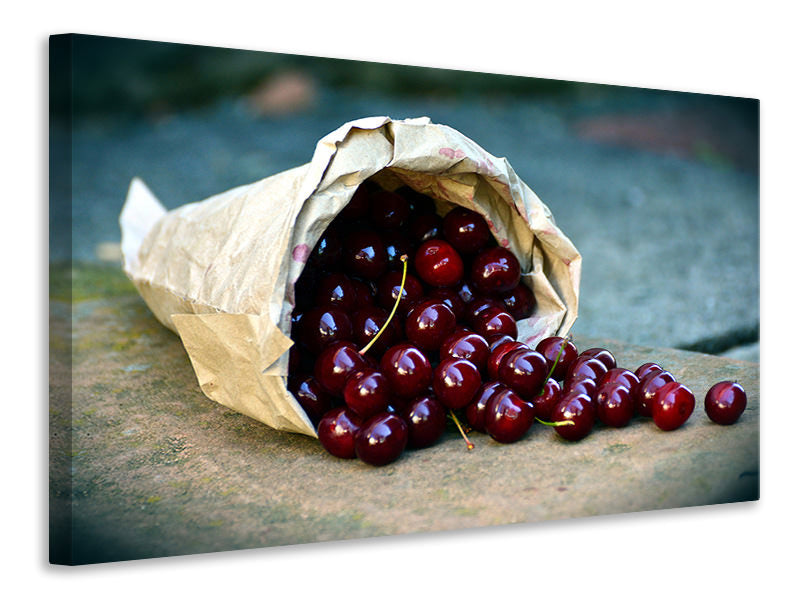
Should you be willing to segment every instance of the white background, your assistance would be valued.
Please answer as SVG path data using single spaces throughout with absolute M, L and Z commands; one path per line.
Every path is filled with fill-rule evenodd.
M 435 591 L 446 598 L 573 597 L 583 594 L 637 598 L 685 597 L 754 597 L 773 589 L 795 594 L 798 522 L 796 505 L 798 414 L 796 287 L 798 121 L 796 20 L 786 2 L 733 3 L 676 1 L 657 3 L 609 1 L 538 7 L 512 1 L 436 3 L 411 0 L 377 9 L 377 2 L 250 2 L 196 3 L 141 0 L 135 3 L 83 2 L 18 4 L 4 11 L 2 110 L 3 134 L 0 146 L 6 216 L 3 243 L 3 450 L 2 521 L 7 524 L 0 545 L 4 589 L 59 597 L 102 598 L 197 598 L 258 596 L 336 598 L 342 597 L 427 598 Z M 761 99 L 762 359 L 761 498 L 759 502 L 456 532 L 141 561 L 69 569 L 47 565 L 47 35 L 69 32 L 178 42 L 749 97 Z

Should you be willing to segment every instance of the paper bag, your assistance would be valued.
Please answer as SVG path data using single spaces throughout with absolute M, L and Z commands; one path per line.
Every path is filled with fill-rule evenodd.
M 577 317 L 581 255 L 557 226 L 549 210 L 503 158 L 495 157 L 452 128 L 431 123 L 427 117 L 397 121 L 387 117 L 372 117 L 349 122 L 319 140 L 310 163 L 167 212 L 141 180 L 133 179 L 121 215 L 123 268 L 157 319 L 181 337 L 202 390 L 209 398 L 277 429 L 316 436 L 313 425 L 286 386 L 292 311 L 298 291 L 294 287 L 317 240 L 361 184 L 369 177 L 387 190 L 407 186 L 433 198 L 441 215 L 456 204 L 483 214 L 496 240 L 519 258 L 525 283 L 533 290 L 536 303 L 534 314 L 518 323 L 519 339 L 531 345 L 550 335 L 566 334 Z

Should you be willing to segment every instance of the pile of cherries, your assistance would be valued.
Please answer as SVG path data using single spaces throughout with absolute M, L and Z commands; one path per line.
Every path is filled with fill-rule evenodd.
M 597 422 L 612 427 L 625 427 L 636 414 L 651 418 L 663 431 L 679 428 L 694 411 L 695 395 L 670 373 L 655 363 L 645 363 L 634 371 L 618 367 L 614 355 L 603 347 L 579 352 L 570 339 L 556 336 L 543 339 L 533 348 L 517 340 L 517 321 L 531 316 L 536 305 L 533 293 L 521 280 L 520 263 L 513 253 L 497 244 L 481 214 L 458 206 L 440 217 L 431 198 L 406 187 L 388 192 L 367 180 L 321 236 L 295 286 L 296 305 L 293 314 L 288 387 L 314 424 L 323 447 L 334 456 L 383 466 L 397 459 L 406 448 L 425 448 L 439 441 L 451 419 L 472 450 L 474 446 L 467 436 L 469 430 L 486 433 L 499 443 L 512 443 L 524 437 L 536 421 L 552 427 L 563 439 L 578 440 L 588 435 Z M 722 381 L 709 390 L 705 409 L 712 421 L 735 423 L 747 404 L 741 385 Z

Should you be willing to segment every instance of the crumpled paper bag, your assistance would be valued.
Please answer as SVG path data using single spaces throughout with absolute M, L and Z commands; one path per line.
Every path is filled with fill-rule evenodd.
M 286 386 L 292 310 L 299 290 L 293 288 L 312 249 L 330 222 L 348 202 L 359 185 L 369 177 L 390 191 L 405 185 L 434 198 L 440 214 L 459 204 L 483 214 L 495 238 L 519 257 L 524 280 L 533 290 L 537 304 L 533 316 L 518 323 L 519 339 L 530 344 L 550 335 L 565 335 L 577 317 L 581 255 L 557 226 L 549 210 L 503 158 L 495 157 L 452 128 L 431 123 L 429 117 L 401 120 L 373 116 L 346 123 L 320 140 L 309 163 L 168 212 L 139 178 L 132 180 L 120 218 L 124 270 L 158 320 L 181 337 L 202 391 L 211 399 L 277 429 L 316 436 L 313 425 Z

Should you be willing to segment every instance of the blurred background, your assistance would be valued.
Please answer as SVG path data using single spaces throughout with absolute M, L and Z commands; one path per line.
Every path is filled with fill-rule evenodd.
M 759 100 L 542 79 L 102 37 L 76 35 L 51 38 L 51 177 L 50 232 L 51 298 L 128 294 L 131 289 L 119 267 L 119 215 L 131 177 L 140 176 L 169 209 L 310 161 L 317 140 L 349 120 L 374 114 L 402 118 L 425 116 L 456 129 L 496 156 L 504 157 L 553 212 L 557 223 L 583 255 L 580 313 L 574 333 L 646 345 L 675 347 L 759 361 Z

